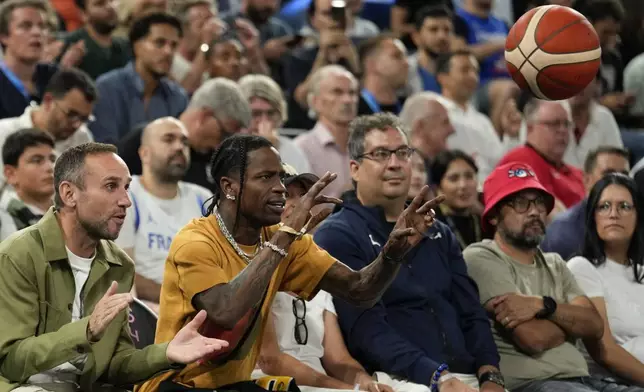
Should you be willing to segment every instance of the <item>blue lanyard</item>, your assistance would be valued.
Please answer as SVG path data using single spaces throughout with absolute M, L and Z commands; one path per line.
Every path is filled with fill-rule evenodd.
M 361 96 L 368 106 L 373 113 L 381 113 L 381 107 L 372 93 L 367 90 L 363 88 L 361 91 Z M 396 102 L 396 113 L 394 114 L 399 114 L 401 110 L 400 102 Z
M 9 80 L 18 91 L 29 101 L 30 99 L 30 94 L 27 89 L 23 83 L 15 74 L 12 70 L 8 68 L 4 62 L 0 62 L 0 68 L 4 73 Z

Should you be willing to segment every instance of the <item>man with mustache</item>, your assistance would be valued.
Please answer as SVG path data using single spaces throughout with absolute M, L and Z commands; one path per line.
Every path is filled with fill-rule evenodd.
M 181 181 L 190 165 L 190 148 L 188 144 L 188 134 L 182 122 L 170 117 L 165 117 L 150 123 L 143 131 L 139 153 L 142 164 L 142 175 L 133 177 L 129 190 L 132 205 L 129 209 L 120 235 L 116 243 L 134 260 L 136 268 L 135 283 L 137 297 L 148 303 L 153 310 L 157 312 L 165 262 L 172 239 L 179 230 L 192 219 L 202 216 L 202 204 L 212 196 L 211 192 L 201 186 Z
M 535 172 L 529 165 L 519 162 L 510 162 L 496 168 L 486 180 L 483 187 L 485 208 L 482 216 L 483 230 L 495 232 L 493 239 L 470 245 L 464 252 L 469 274 L 477 283 L 481 303 L 488 312 L 492 332 L 501 357 L 500 364 L 506 378 L 508 388 L 513 392 L 569 391 L 576 392 L 641 390 L 589 378 L 587 362 L 575 345 L 576 339 L 595 340 L 602 338 L 604 327 L 602 318 L 581 289 L 563 259 L 557 253 L 543 253 L 539 246 L 545 234 L 546 217 L 555 206 L 555 198 L 540 182 Z
M 134 266 L 128 256 L 112 242 L 118 236 L 131 203 L 127 190 L 131 180 L 128 168 L 118 156 L 113 145 L 87 143 L 68 149 L 59 157 L 54 168 L 54 205 L 38 223 L 15 234 L 0 244 L 0 331 L 0 391 L 34 392 L 61 391 L 65 392 L 118 390 L 113 387 L 135 384 L 156 374 L 194 362 L 227 346 L 225 341 L 203 337 L 197 332 L 207 315 L 205 311 L 199 312 L 166 344 L 151 345 L 142 350 L 134 349 L 127 321 L 127 308 L 132 299 L 130 292 L 134 278 Z
M 136 125 L 163 117 L 170 116 L 177 117 L 187 108 L 188 98 L 183 88 L 168 78 L 175 52 L 182 34 L 181 22 L 175 17 L 164 13 L 150 13 L 135 21 L 130 29 L 129 36 L 134 60 L 122 68 L 116 69 L 101 76 L 96 83 L 101 98 L 96 104 L 94 114 L 97 120 L 89 127 L 96 141 L 115 144 Z
M 84 44 L 84 55 L 76 66 L 90 75 L 94 80 L 103 74 L 126 65 L 130 59 L 130 51 L 129 44 L 125 38 L 114 36 L 113 32 L 118 26 L 117 2 L 113 0 L 74 0 L 85 21 L 85 25 L 64 37 L 65 47 L 62 52 L 81 40 Z

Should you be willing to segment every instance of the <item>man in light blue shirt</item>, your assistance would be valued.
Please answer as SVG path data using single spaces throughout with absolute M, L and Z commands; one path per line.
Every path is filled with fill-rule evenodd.
M 187 107 L 188 97 L 184 90 L 176 83 L 167 78 L 178 43 L 182 35 L 181 23 L 176 17 L 161 13 L 151 13 L 136 21 L 130 29 L 129 36 L 133 51 L 134 60 L 122 68 L 111 71 L 101 76 L 97 81 L 99 96 L 94 113 L 96 121 L 89 127 L 96 141 L 115 144 L 138 124 L 155 120 L 167 116 L 178 117 Z

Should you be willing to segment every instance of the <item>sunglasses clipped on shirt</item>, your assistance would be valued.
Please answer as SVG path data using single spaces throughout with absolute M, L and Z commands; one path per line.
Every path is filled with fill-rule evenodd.
M 294 337 L 297 343 L 301 345 L 306 345 L 308 341 L 308 328 L 305 321 L 306 313 L 306 305 L 305 301 L 301 298 L 296 298 L 292 300 L 292 307 L 293 313 L 296 319 L 295 323 L 294 332 Z

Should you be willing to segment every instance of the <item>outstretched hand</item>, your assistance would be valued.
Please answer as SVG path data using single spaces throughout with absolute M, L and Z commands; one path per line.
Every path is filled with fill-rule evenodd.
M 425 200 L 429 192 L 429 188 L 426 184 L 399 217 L 383 249 L 383 253 L 389 258 L 396 260 L 401 260 L 406 254 L 410 250 L 419 243 L 429 227 L 433 226 L 435 214 L 433 210 L 444 200 L 444 196 L 440 196 L 428 201 Z
M 283 221 L 284 225 L 288 226 L 299 232 L 306 225 L 306 232 L 310 232 L 314 228 L 328 216 L 332 213 L 332 208 L 325 208 L 312 216 L 310 212 L 312 208 L 318 205 L 327 203 L 342 204 L 342 200 L 332 197 L 326 196 L 321 194 L 322 190 L 337 178 L 337 174 L 326 172 L 308 191 L 306 194 L 299 199 L 292 210 L 284 217 Z
M 206 319 L 206 311 L 201 310 L 193 319 L 178 332 L 169 344 L 167 348 L 166 355 L 169 361 L 173 363 L 189 364 L 212 354 L 224 348 L 228 347 L 228 342 L 223 340 L 204 337 L 197 332 Z

